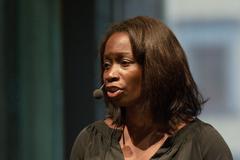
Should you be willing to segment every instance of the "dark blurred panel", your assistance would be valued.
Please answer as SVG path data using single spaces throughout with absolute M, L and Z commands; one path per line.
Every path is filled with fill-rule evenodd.
M 0 159 L 8 159 L 10 160 L 17 159 L 18 155 L 19 140 L 18 137 L 19 130 L 18 103 L 18 99 L 17 64 L 16 45 L 17 47 L 16 40 L 16 31 L 17 27 L 16 22 L 16 0 L 10 0 L 8 1 L 1 1 L 1 7 L 0 12 L 1 16 L 0 33 L 1 31 L 0 38 L 1 36 L 0 45 L 0 91 L 0 119 L 1 123 L 0 127 Z
M 62 101 L 61 57 L 60 14 L 59 0 L 40 1 L 30 0 L 1 0 L 0 3 L 0 91 L 0 145 L 0 160 L 13 160 L 17 159 L 22 160 L 51 160 L 55 159 L 59 160 L 63 159 L 62 122 Z
M 65 126 L 65 156 L 67 160 L 69 157 L 70 151 L 74 141 L 77 135 L 82 128 L 94 120 L 94 105 L 92 95 L 93 88 L 94 82 L 94 63 L 95 55 L 94 23 L 94 0 L 83 1 L 67 0 L 63 0 L 62 4 L 63 8 L 62 16 L 63 28 L 63 49 L 64 71 L 64 102 Z

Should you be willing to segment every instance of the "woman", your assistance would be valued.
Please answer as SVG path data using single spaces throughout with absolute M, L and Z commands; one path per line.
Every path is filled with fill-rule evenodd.
M 149 17 L 136 17 L 114 25 L 110 29 L 107 33 L 100 49 L 102 69 L 102 80 L 104 84 L 103 90 L 106 104 L 109 107 L 106 120 L 94 122 L 81 131 L 74 144 L 71 155 L 71 160 L 94 159 L 107 159 L 111 160 L 115 159 L 136 160 L 170 160 L 174 159 L 185 160 L 232 160 L 232 155 L 227 145 L 219 133 L 210 125 L 201 121 L 196 117 L 200 114 L 202 105 L 205 101 L 200 94 L 190 72 L 185 54 L 181 46 L 172 31 L 160 21 Z

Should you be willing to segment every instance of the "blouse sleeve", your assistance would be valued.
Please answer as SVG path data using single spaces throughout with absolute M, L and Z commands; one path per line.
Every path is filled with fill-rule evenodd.
M 89 133 L 87 132 L 87 128 L 84 128 L 79 134 L 74 143 L 71 151 L 70 160 L 83 160 L 84 158 L 85 151 L 85 147 L 83 146 L 86 146 L 88 142 L 89 138 Z
M 228 146 L 221 135 L 219 133 L 216 129 L 209 125 L 210 126 L 204 129 L 209 130 L 204 133 L 208 133 L 205 135 L 201 135 L 202 139 L 201 144 L 202 152 L 205 160 L 233 160 L 232 154 Z
M 228 146 L 222 137 L 215 128 L 208 124 L 203 124 L 205 125 L 201 125 L 198 129 L 191 130 L 191 132 L 183 142 L 182 145 L 179 150 L 175 157 L 177 158 L 175 159 L 198 160 L 233 160 L 233 158 L 230 150 Z

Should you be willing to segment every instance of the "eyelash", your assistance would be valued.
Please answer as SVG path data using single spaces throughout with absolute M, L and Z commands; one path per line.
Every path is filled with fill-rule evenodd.
M 125 67 L 130 66 L 128 65 L 132 62 L 128 60 L 123 60 L 120 62 L 122 66 L 123 65 Z
M 108 69 L 111 64 L 110 62 L 104 62 L 103 64 L 103 68 L 106 69 Z
M 128 67 L 130 64 L 135 63 L 133 61 L 129 60 L 120 60 L 118 63 L 123 67 Z M 109 69 L 112 64 L 111 62 L 104 62 L 103 64 L 103 68 L 106 70 L 107 69 Z

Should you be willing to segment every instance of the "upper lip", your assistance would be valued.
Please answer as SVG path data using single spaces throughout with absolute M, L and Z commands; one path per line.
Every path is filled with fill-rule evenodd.
M 105 89 L 106 87 L 106 91 L 113 92 L 118 91 L 116 90 L 121 90 L 123 89 L 117 86 L 106 86 Z

